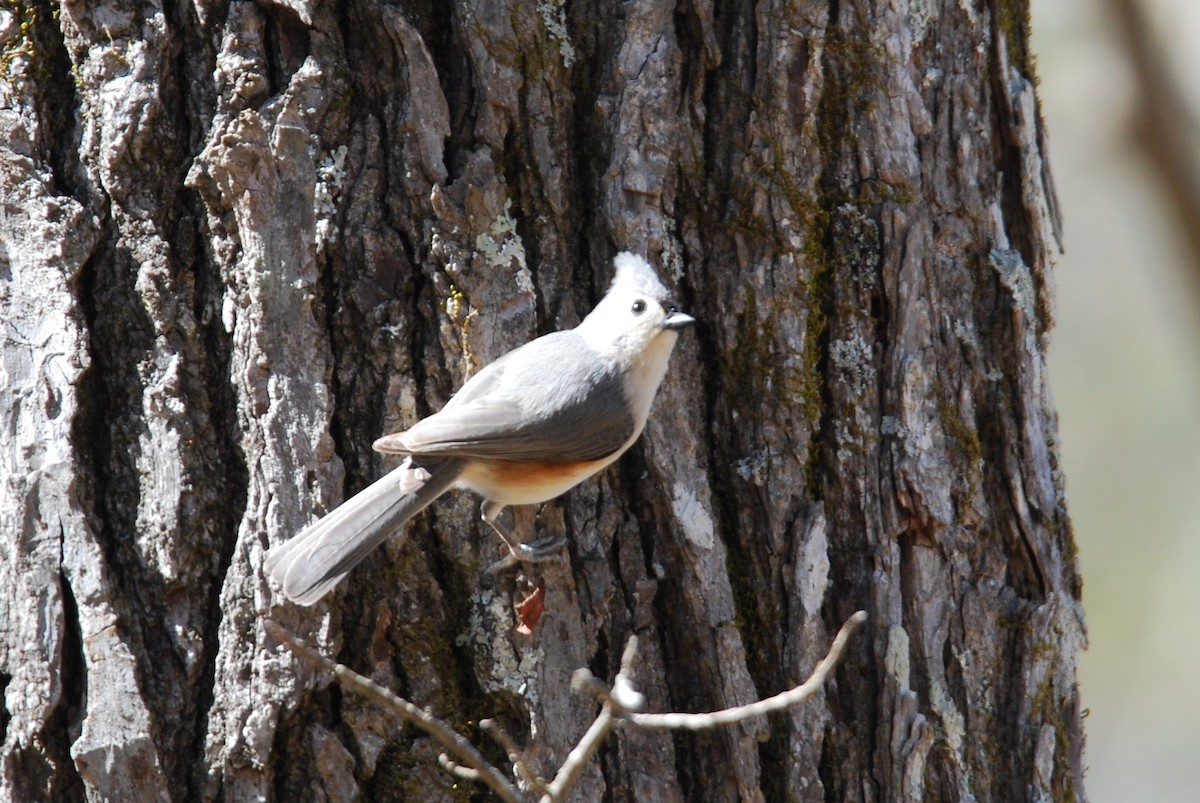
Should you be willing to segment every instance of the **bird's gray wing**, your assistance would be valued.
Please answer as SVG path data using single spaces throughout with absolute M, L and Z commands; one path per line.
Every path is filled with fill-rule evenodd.
M 565 331 L 541 337 L 504 356 L 473 377 L 440 412 L 423 420 L 409 430 L 380 439 L 375 446 L 382 451 L 422 454 L 439 454 L 532 460 L 582 461 L 599 459 L 615 452 L 634 435 L 635 422 L 624 393 L 624 375 L 594 352 L 575 332 Z

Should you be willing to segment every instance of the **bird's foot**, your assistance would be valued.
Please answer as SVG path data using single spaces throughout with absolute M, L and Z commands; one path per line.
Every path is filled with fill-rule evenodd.
M 509 543 L 509 554 L 493 564 L 485 571 L 486 575 L 494 574 L 510 568 L 520 563 L 542 563 L 551 562 L 561 559 L 561 551 L 567 542 L 566 536 L 547 536 L 528 543 Z

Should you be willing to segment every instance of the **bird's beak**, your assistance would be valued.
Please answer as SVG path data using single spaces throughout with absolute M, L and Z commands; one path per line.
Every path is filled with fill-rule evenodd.
M 691 316 L 687 314 L 674 309 L 670 309 L 669 313 L 662 323 L 662 328 L 670 330 L 679 330 L 695 323 L 695 319 Z

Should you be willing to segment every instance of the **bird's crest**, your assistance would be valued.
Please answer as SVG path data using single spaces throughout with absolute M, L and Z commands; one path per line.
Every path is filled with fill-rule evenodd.
M 641 256 L 628 252 L 622 252 L 615 255 L 614 262 L 616 272 L 611 289 L 629 289 L 639 294 L 645 294 L 661 301 L 668 297 L 668 290 L 661 282 L 648 261 Z

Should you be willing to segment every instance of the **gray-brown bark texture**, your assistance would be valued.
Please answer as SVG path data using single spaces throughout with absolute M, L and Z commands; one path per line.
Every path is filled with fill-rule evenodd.
M 702 736 L 620 731 L 583 778 L 579 800 L 1082 800 L 1082 740 L 1075 665 L 1086 638 L 1043 356 L 1051 317 L 1050 257 L 1057 225 L 1027 44 L 1026 3 L 1017 0 L 495 1 L 480 2 L 23 0 L 0 11 L 0 640 L 0 799 L 18 801 L 458 800 L 482 794 L 437 769 L 437 746 L 281 649 L 262 629 L 268 614 L 502 754 L 473 724 L 497 716 L 549 776 L 597 710 L 568 689 L 577 666 L 611 678 L 628 634 L 641 637 L 638 682 L 653 710 L 705 710 L 751 701 L 803 680 L 846 615 L 865 607 L 871 618 L 823 696 L 792 712 Z M 500 549 L 469 494 L 449 494 L 312 610 L 277 604 L 258 569 L 263 553 L 385 470 L 370 442 L 437 409 L 476 368 L 535 335 L 576 324 L 603 291 L 618 249 L 646 252 L 701 324 L 683 336 L 642 442 L 609 471 L 541 509 L 515 511 L 521 532 L 570 533 L 569 561 L 527 572 L 545 582 L 547 610 L 532 637 L 518 634 L 512 604 L 528 587 L 515 577 L 480 578 Z

